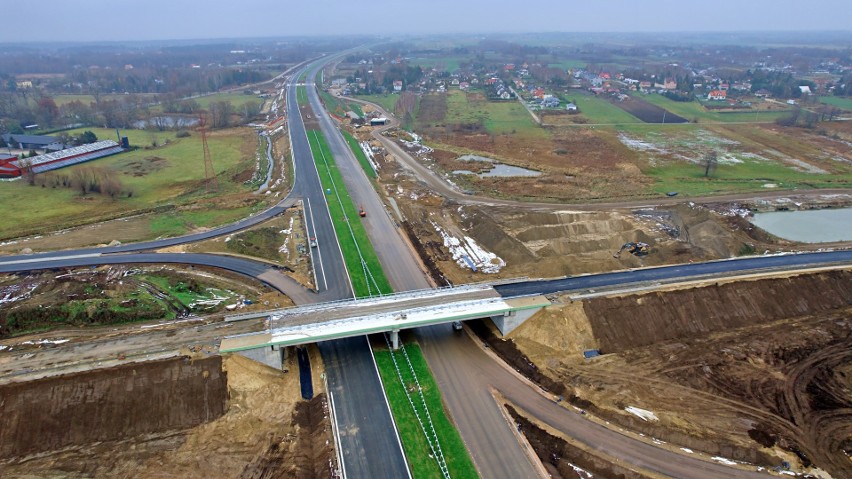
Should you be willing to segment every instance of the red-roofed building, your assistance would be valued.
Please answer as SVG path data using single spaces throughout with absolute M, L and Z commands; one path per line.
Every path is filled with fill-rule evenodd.
M 19 167 L 12 163 L 13 162 L 18 160 L 18 156 L 4 154 L 0 154 L 0 178 L 15 178 L 21 176 L 21 171 Z
M 727 96 L 727 92 L 722 90 L 712 90 L 712 91 L 708 93 L 707 99 L 710 100 L 726 100 Z

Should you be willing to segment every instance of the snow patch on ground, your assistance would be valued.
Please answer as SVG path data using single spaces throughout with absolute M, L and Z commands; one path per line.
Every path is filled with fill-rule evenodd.
M 283 253 L 287 255 L 289 260 L 290 253 L 288 248 L 287 243 L 292 232 L 294 224 L 294 217 L 290 218 L 288 229 L 280 230 L 279 233 L 285 235 L 284 243 L 279 247 L 279 253 Z
M 444 246 L 448 248 L 453 257 L 453 259 L 460 267 L 470 269 L 475 272 L 479 272 L 492 274 L 497 273 L 505 266 L 505 261 L 500 258 L 495 254 L 486 250 L 479 246 L 473 238 L 465 236 L 461 239 L 455 237 L 446 232 L 436 222 L 431 222 L 435 229 L 442 238 Z
M 731 460 L 723 457 L 717 456 L 710 458 L 713 460 L 726 465 L 732 466 L 737 464 L 737 462 Z
M 54 344 L 61 344 L 70 341 L 69 339 L 61 339 L 49 340 L 46 339 L 42 340 L 35 340 L 25 341 L 19 344 L 24 345 L 33 345 Z
M 374 171 L 374 172 L 378 172 L 379 166 L 374 157 L 371 146 L 370 146 L 369 142 L 365 141 L 358 144 L 364 153 Z
M 688 448 L 681 447 L 680 449 L 685 452 L 693 455 L 694 451 Z
M 628 406 L 624 410 L 646 421 L 659 421 L 658 417 L 653 412 L 639 408 Z
M 573 464 L 569 463 L 568 463 L 570 466 L 579 477 L 582 478 L 590 479 L 594 477 L 590 472 L 583 469 Z
M 29 298 L 33 292 L 38 286 L 38 284 L 29 286 L 28 291 L 23 285 L 17 284 L 13 284 L 7 287 L 0 288 L 0 305 L 7 303 L 12 303 Z
M 804 161 L 792 158 L 786 158 L 782 161 L 792 164 L 791 168 L 795 170 L 804 172 L 808 173 L 819 174 L 828 174 L 828 171 L 825 170 Z

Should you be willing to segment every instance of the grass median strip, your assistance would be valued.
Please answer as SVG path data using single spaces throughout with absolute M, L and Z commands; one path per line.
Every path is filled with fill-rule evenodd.
M 392 292 L 391 286 L 384 275 L 377 257 L 367 236 L 356 208 L 345 188 L 342 176 L 337 168 L 327 143 L 321 132 L 308 129 L 307 134 L 323 188 L 327 196 L 327 202 L 356 296 L 361 297 Z M 413 409 L 405 394 L 405 390 L 411 384 L 402 384 L 396 373 L 390 351 L 386 349 L 374 352 L 382 379 L 397 425 L 413 478 L 442 477 L 441 472 Z M 417 345 L 408 344 L 406 348 L 416 376 L 422 387 L 425 401 L 442 451 L 446 454 L 446 463 L 451 477 L 462 478 L 474 478 L 478 475 L 465 446 L 445 412 L 439 390 Z M 405 382 L 415 382 L 410 376 Z M 425 416 L 424 411 L 418 410 L 421 417 Z M 422 407 L 415 400 L 414 407 Z M 433 426 L 426 426 L 430 432 Z
M 342 176 L 337 168 L 330 150 L 322 133 L 316 130 L 309 130 L 307 134 L 323 188 L 326 193 L 331 218 L 334 224 L 356 297 L 366 297 L 392 293 L 392 289 L 384 274 L 361 221 L 358 210 L 346 191 Z
M 432 452 L 406 394 L 406 390 L 415 394 L 416 384 L 411 378 L 406 378 L 405 384 L 401 384 L 396 372 L 390 352 L 387 348 L 374 348 L 374 354 L 392 411 L 394 415 L 411 471 L 414 478 L 443 477 L 435 459 L 431 456 Z M 435 432 L 446 460 L 449 476 L 455 479 L 479 477 L 474 465 L 458 432 L 445 414 L 440 391 L 417 344 L 409 343 L 404 345 L 417 377 L 434 426 Z M 413 401 L 419 407 L 418 398 Z M 421 409 L 420 416 L 424 414 Z M 406 366 L 400 369 L 405 370 Z

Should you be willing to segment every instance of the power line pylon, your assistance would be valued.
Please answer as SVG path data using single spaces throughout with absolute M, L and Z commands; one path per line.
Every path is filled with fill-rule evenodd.
M 199 115 L 199 130 L 201 137 L 203 148 L 203 156 L 205 175 L 205 184 L 207 192 L 209 193 L 218 191 L 218 182 L 213 168 L 212 159 L 209 149 L 207 138 L 206 118 L 203 113 Z

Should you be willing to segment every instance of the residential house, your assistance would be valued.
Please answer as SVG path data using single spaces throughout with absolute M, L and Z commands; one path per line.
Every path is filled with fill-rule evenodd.
M 639 84 L 639 88 L 643 90 L 647 90 L 651 88 L 652 88 L 652 83 L 649 81 L 640 81 Z
M 799 86 L 799 88 L 802 94 L 806 94 L 808 95 L 812 94 L 812 92 L 809 86 L 805 85 L 801 85 L 803 86 Z
M 394 81 L 393 82 L 393 89 L 395 92 L 399 92 L 402 91 L 403 87 L 403 82 L 400 80 L 396 80 Z
M 666 90 L 673 90 L 677 89 L 677 83 L 674 79 L 670 78 L 666 78 L 663 87 Z
M 708 94 L 707 99 L 710 100 L 726 100 L 727 96 L 727 92 L 722 90 L 713 90 L 709 93 Z
M 566 106 L 566 110 L 570 112 L 576 112 L 579 110 L 578 109 L 577 105 L 571 102 L 569 102 Z

